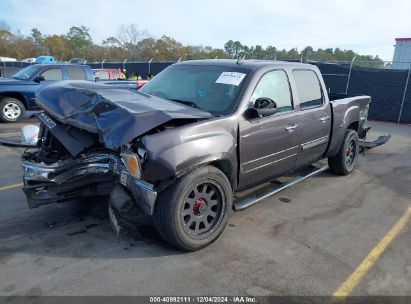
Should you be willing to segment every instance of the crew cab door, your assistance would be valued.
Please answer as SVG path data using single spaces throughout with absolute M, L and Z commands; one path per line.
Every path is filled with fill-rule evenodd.
M 273 70 L 264 74 L 260 79 L 254 90 L 250 102 L 250 107 L 253 107 L 254 103 L 257 99 L 262 97 L 269 98 L 276 102 L 278 110 L 275 114 L 260 118 L 245 119 L 241 121 L 239 126 L 240 130 L 239 148 L 240 150 L 240 166 L 239 189 L 259 183 L 276 177 L 293 170 L 298 152 L 298 138 L 299 124 L 298 119 L 295 115 L 290 85 L 287 74 L 284 70 Z
M 323 92 L 320 80 L 317 73 L 313 70 L 307 69 L 296 69 L 292 71 L 295 82 L 295 87 L 296 91 L 295 98 L 298 99 L 299 107 L 300 124 L 299 141 L 299 151 L 296 164 L 296 168 L 306 166 L 322 158 L 326 150 L 330 139 L 331 123 L 331 110 L 329 102 L 325 97 L 325 92 Z

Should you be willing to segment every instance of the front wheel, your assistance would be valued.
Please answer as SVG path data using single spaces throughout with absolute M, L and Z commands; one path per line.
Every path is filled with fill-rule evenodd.
M 358 159 L 359 151 L 359 138 L 357 132 L 353 130 L 347 130 L 342 144 L 336 155 L 328 158 L 328 162 L 331 173 L 332 172 L 339 175 L 347 175 L 351 173 L 354 169 L 356 165 Z
M 218 169 L 212 166 L 202 166 L 195 169 L 186 175 L 178 179 L 176 183 L 170 186 L 159 195 L 154 214 L 154 223 L 158 231 L 162 238 L 175 247 L 182 250 L 192 251 L 197 250 L 213 242 L 221 234 L 225 227 L 232 209 L 232 188 L 225 174 Z
M 6 97 L 1 100 L 0 105 L 0 120 L 3 122 L 16 122 L 22 119 L 24 115 L 25 111 L 25 107 L 21 101 L 15 98 L 10 97 Z

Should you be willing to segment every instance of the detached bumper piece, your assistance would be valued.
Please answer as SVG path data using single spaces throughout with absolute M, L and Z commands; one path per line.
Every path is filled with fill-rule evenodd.
M 96 154 L 88 157 L 79 159 L 66 163 L 49 165 L 42 163 L 37 163 L 26 161 L 22 164 L 24 171 L 24 185 L 23 189 L 28 200 L 28 204 L 30 208 L 35 208 L 47 204 L 58 202 L 63 202 L 93 196 L 107 196 L 109 195 L 121 168 L 121 163 L 120 159 L 113 155 L 107 154 Z
M 364 152 L 367 150 L 369 150 L 378 146 L 380 146 L 388 142 L 391 137 L 391 133 L 387 135 L 379 136 L 376 140 L 372 142 L 368 142 L 364 140 L 360 140 L 359 143 L 360 148 L 360 152 Z

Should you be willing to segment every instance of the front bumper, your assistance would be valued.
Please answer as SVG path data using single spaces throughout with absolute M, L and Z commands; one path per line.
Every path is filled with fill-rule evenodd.
M 46 182 L 51 182 L 60 185 L 71 179 L 75 179 L 84 176 L 98 174 L 106 174 L 111 173 L 118 174 L 121 167 L 121 160 L 116 156 L 109 154 L 96 154 L 88 157 L 75 160 L 65 163 L 48 165 L 44 163 L 37 163 L 25 161 L 22 164 L 24 171 L 23 177 L 25 182 L 29 181 Z
M 154 214 L 155 203 L 156 201 L 157 193 L 154 189 L 153 185 L 137 178 L 133 177 L 130 173 L 125 170 L 123 170 L 120 175 L 120 183 L 130 191 L 135 202 L 137 202 L 144 212 L 150 215 Z
M 47 204 L 58 202 L 70 201 L 81 198 L 93 196 L 109 196 L 117 180 L 130 191 L 135 201 L 143 210 L 149 214 L 153 214 L 157 194 L 152 184 L 133 177 L 126 169 L 120 157 L 112 154 L 94 154 L 92 155 L 68 162 L 48 165 L 44 163 L 37 163 L 28 161 L 24 161 L 22 164 L 24 171 L 24 185 L 23 190 L 27 197 L 29 208 L 35 208 Z

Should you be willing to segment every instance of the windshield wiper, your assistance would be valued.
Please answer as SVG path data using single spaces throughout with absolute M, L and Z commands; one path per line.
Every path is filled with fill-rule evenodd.
M 202 111 L 201 107 L 200 107 L 195 103 L 190 101 L 177 99 L 169 98 L 168 99 L 185 105 L 186 105 L 197 108 L 197 109 L 201 109 Z

